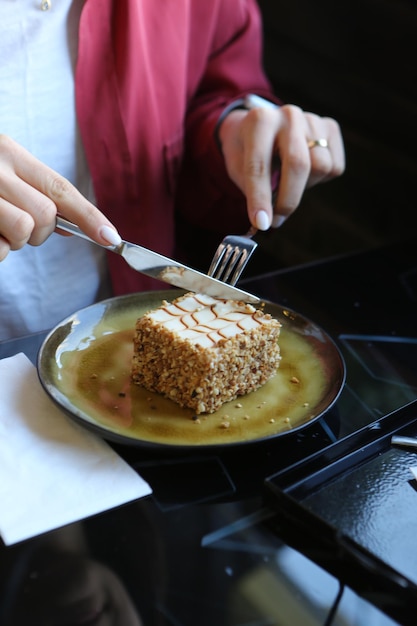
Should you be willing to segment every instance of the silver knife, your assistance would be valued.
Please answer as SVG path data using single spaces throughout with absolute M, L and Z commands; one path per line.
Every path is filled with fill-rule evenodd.
M 102 246 L 90 238 L 76 225 L 57 215 L 56 227 L 93 243 L 122 256 L 129 265 L 135 270 L 146 275 L 174 286 L 197 293 L 203 293 L 218 298 L 243 301 L 257 305 L 261 302 L 260 298 L 209 276 L 141 246 L 123 240 L 118 246 Z

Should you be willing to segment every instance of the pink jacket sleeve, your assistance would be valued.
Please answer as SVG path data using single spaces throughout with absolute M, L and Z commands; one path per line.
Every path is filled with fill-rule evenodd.
M 235 2 L 220 2 L 216 35 L 213 39 L 213 49 L 197 90 L 190 102 L 186 123 L 186 150 L 178 192 L 177 210 L 186 223 L 218 233 L 243 230 L 249 225 L 244 197 L 227 175 L 222 155 L 214 139 L 214 133 L 217 121 L 223 110 L 231 101 L 249 93 L 254 93 L 276 101 L 262 67 L 262 28 L 259 10 L 255 0 L 239 0 Z

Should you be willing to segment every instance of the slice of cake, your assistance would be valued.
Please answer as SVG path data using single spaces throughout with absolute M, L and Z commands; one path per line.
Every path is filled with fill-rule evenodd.
M 280 363 L 280 352 L 278 342 L 281 324 L 269 315 L 243 302 L 216 299 L 205 295 L 189 293 L 169 303 L 164 301 L 160 307 L 147 313 L 137 320 L 134 341 L 132 372 L 133 381 L 149 390 L 158 392 L 184 407 L 190 408 L 197 414 L 214 412 L 224 403 L 258 388 L 274 375 Z

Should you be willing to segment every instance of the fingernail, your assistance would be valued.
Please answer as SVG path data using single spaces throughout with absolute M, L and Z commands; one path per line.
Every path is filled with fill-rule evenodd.
M 274 214 L 272 221 L 272 228 L 278 228 L 286 221 L 287 217 L 287 216 L 282 215 L 278 214 Z
M 265 231 L 269 229 L 270 225 L 270 220 L 268 215 L 266 211 L 260 210 L 256 215 L 255 219 L 256 225 L 259 230 Z
M 119 234 L 115 229 L 106 225 L 101 227 L 100 231 L 100 235 L 111 245 L 118 246 L 122 241 L 122 240 Z

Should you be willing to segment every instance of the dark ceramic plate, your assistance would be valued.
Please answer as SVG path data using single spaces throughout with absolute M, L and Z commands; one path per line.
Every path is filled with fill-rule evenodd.
M 191 410 L 181 408 L 171 401 L 131 383 L 130 376 L 133 330 L 137 318 L 148 310 L 159 306 L 164 299 L 171 300 L 184 292 L 177 290 L 169 290 L 134 294 L 110 299 L 83 309 L 63 321 L 46 337 L 38 355 L 38 374 L 42 385 L 53 401 L 71 417 L 108 440 L 126 444 L 149 447 L 162 446 L 186 448 L 239 445 L 282 436 L 302 428 L 321 417 L 334 404 L 344 386 L 345 374 L 344 361 L 336 345 L 323 330 L 299 314 L 274 303 L 266 303 L 265 309 L 282 323 L 280 342 L 282 360 L 276 375 L 257 391 L 225 404 L 215 413 L 196 417 Z

